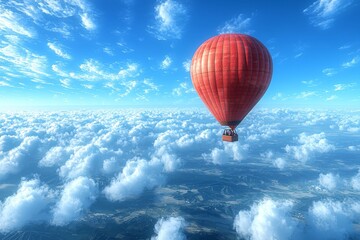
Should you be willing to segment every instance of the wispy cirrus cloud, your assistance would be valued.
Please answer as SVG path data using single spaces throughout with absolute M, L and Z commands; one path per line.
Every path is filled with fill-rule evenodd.
M 5 81 L 0 81 L 0 87 L 13 87 L 11 84 Z
M 94 13 L 91 7 L 86 0 L 58 0 L 60 1 L 52 0 L 47 0 L 49 1 L 41 0 L 37 1 L 27 0 L 14 0 L 6 4 L 7 9 L 16 9 L 17 12 L 20 12 L 22 17 L 26 18 L 37 25 L 45 26 L 45 29 L 57 32 L 69 33 L 70 29 L 75 29 L 69 26 L 69 22 L 67 20 L 73 17 L 77 17 L 80 21 L 80 25 L 87 30 L 90 31 L 94 30 L 96 26 L 94 19 Z M 51 17 L 65 20 L 58 23 L 55 21 L 49 25 L 49 22 L 45 20 L 47 17 Z M 64 36 L 68 36 L 67 34 Z
M 322 74 L 323 73 L 327 76 L 332 76 L 336 74 L 337 73 L 336 69 L 332 68 L 326 68 L 322 70 Z
M 15 69 L 16 69 L 16 73 L 20 73 L 30 77 L 48 76 L 48 73 L 46 72 L 47 64 L 47 57 L 36 54 L 27 49 L 23 48 L 19 46 L 9 44 L 2 48 L 0 48 L 0 60 L 7 62 Z
M 83 61 L 79 66 L 79 71 L 69 71 L 63 70 L 63 63 L 53 64 L 52 69 L 57 75 L 61 77 L 84 81 L 89 81 L 91 82 L 108 80 L 106 81 L 120 81 L 125 80 L 130 77 L 137 77 L 141 73 L 141 69 L 140 69 L 138 64 L 134 62 L 128 62 L 123 65 L 119 66 L 114 66 L 110 69 L 105 67 L 105 64 L 95 59 L 90 58 Z
M 349 84 L 335 84 L 334 87 L 334 91 L 342 91 L 349 88 L 353 87 L 355 84 L 351 83 Z
M 355 56 L 357 57 L 352 58 L 350 61 L 346 62 L 345 61 L 342 65 L 342 67 L 347 68 L 353 67 L 354 66 L 359 62 L 360 58 L 359 56 Z
M 20 15 L 13 12 L 12 10 L 3 8 L 4 7 L 0 6 L 0 29 L 2 32 L 9 33 L 13 33 L 31 38 L 35 37 L 35 32 L 30 28 L 27 26 L 25 26 L 21 20 L 22 19 Z
M 308 15 L 312 24 L 313 25 L 322 29 L 329 29 L 335 20 L 335 17 L 341 12 L 348 8 L 352 3 L 354 1 L 350 0 L 317 0 L 310 5 L 310 6 L 303 10 L 304 14 Z
M 148 31 L 156 38 L 159 40 L 180 39 L 182 36 L 183 29 L 188 19 L 188 15 L 186 7 L 182 4 L 174 0 L 165 0 L 157 2 L 159 3 L 155 7 L 155 24 L 148 27 Z
M 327 101 L 331 101 L 336 99 L 339 98 L 335 95 L 331 95 L 330 97 L 326 98 Z
M 250 17 L 246 17 L 242 14 L 239 14 L 238 16 L 231 19 L 225 22 L 223 26 L 218 27 L 217 31 L 219 34 L 228 33 L 250 33 L 253 31 L 249 29 L 251 22 L 252 19 Z
M 316 92 L 312 91 L 306 91 L 302 92 L 295 97 L 298 98 L 304 98 L 302 99 L 307 98 L 313 96 L 317 95 L 316 94 Z
M 71 56 L 62 50 L 61 46 L 60 45 L 56 43 L 48 42 L 47 46 L 57 55 L 65 59 L 71 59 Z
M 94 30 L 96 27 L 96 26 L 94 22 L 90 15 L 91 14 L 89 14 L 85 12 L 80 14 L 82 25 L 84 28 L 90 31 L 90 30 Z

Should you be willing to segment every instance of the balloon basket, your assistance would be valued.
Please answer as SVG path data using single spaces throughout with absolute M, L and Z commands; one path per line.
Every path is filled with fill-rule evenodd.
M 230 142 L 234 142 L 238 141 L 238 135 L 228 136 L 230 135 L 222 135 L 222 141 Z

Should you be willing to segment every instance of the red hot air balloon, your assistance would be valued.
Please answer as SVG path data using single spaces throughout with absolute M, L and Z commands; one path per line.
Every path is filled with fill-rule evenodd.
M 231 128 L 225 130 L 223 136 L 223 141 L 237 141 L 237 135 L 235 129 L 238 125 L 256 104 L 264 94 L 270 84 L 272 73 L 272 60 L 270 54 L 265 46 L 258 40 L 248 35 L 242 34 L 222 34 L 211 38 L 204 42 L 196 51 L 193 57 L 191 65 L 191 76 L 194 87 L 201 99 L 220 124 Z

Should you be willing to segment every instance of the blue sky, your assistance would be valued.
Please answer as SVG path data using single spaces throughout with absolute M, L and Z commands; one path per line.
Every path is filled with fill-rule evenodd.
M 0 105 L 2 109 L 18 106 L 64 106 L 78 105 L 101 106 L 145 106 L 160 107 L 203 106 L 192 86 L 189 71 L 189 65 L 194 52 L 203 41 L 217 34 L 228 32 L 246 33 L 256 37 L 268 47 L 273 58 L 274 70 L 272 82 L 259 107 L 284 107 L 357 108 L 360 103 L 359 86 L 360 67 L 360 6 L 356 1 L 346 0 L 292 1 L 232 1 L 228 0 L 214 1 L 167 0 L 159 1 L 119 0 L 96 1 L 76 0 L 14 0 L 0 2 Z

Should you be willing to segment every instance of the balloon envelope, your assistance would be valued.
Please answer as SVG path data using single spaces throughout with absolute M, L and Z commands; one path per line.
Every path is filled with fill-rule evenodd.
M 270 84 L 272 73 L 272 59 L 266 47 L 258 40 L 253 37 L 242 34 L 222 34 L 211 38 L 206 41 L 198 48 L 193 57 L 191 65 L 191 76 L 194 87 L 202 100 L 220 124 L 235 129 L 236 127 L 257 103 L 264 94 Z

